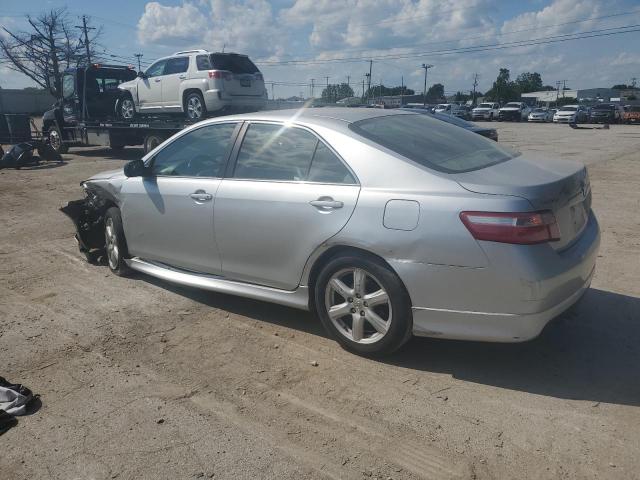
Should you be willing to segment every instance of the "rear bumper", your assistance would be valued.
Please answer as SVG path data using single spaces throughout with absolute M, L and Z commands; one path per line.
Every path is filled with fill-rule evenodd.
M 204 99 L 208 112 L 215 112 L 223 109 L 236 110 L 255 111 L 263 109 L 266 104 L 266 100 L 264 96 L 232 96 L 220 90 L 215 89 L 213 90 L 208 90 L 204 92 Z
M 452 339 L 503 342 L 521 342 L 535 338 L 549 321 L 561 314 L 579 300 L 591 283 L 600 242 L 599 226 L 595 217 L 592 213 L 586 228 L 578 240 L 563 252 L 557 252 L 548 244 L 526 246 L 481 242 L 491 266 L 483 268 L 474 268 L 406 262 L 390 262 L 408 289 L 413 304 L 413 335 Z

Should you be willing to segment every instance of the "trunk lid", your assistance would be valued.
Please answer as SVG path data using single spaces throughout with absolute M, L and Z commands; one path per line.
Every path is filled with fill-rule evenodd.
M 561 240 L 550 243 L 557 251 L 567 246 L 580 236 L 586 225 L 591 207 L 591 190 L 587 171 L 582 163 L 570 161 L 555 161 L 520 157 L 479 170 L 452 175 L 462 187 L 472 192 L 495 195 L 508 195 L 522 197 L 529 201 L 534 210 L 550 210 L 554 213 L 560 229 Z

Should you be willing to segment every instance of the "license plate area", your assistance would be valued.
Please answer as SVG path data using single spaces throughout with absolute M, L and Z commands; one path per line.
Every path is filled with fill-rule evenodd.
M 251 80 L 247 78 L 243 78 L 241 79 L 240 80 L 240 86 L 243 87 L 251 87 Z

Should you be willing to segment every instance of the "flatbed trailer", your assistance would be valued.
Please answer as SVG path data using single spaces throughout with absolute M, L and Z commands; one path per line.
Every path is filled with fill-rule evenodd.
M 94 64 L 69 69 L 64 73 L 62 97 L 53 108 L 44 113 L 42 130 L 44 139 L 58 154 L 66 153 L 71 146 L 106 146 L 118 151 L 127 146 L 143 146 L 145 153 L 151 150 L 168 138 L 194 122 L 178 115 L 164 114 L 152 116 L 143 116 L 127 121 L 116 118 L 115 104 L 122 92 L 118 90 L 117 85 L 136 77 L 136 73 L 128 66 Z

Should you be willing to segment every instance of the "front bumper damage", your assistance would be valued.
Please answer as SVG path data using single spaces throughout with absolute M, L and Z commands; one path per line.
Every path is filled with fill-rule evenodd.
M 86 196 L 84 199 L 70 201 L 59 209 L 71 219 L 75 226 L 76 230 L 75 236 L 79 249 L 85 256 L 89 262 L 95 263 L 103 256 L 105 244 L 104 231 L 104 217 L 107 210 L 114 204 L 99 188 L 93 187 L 84 182 L 81 184 L 85 190 Z

